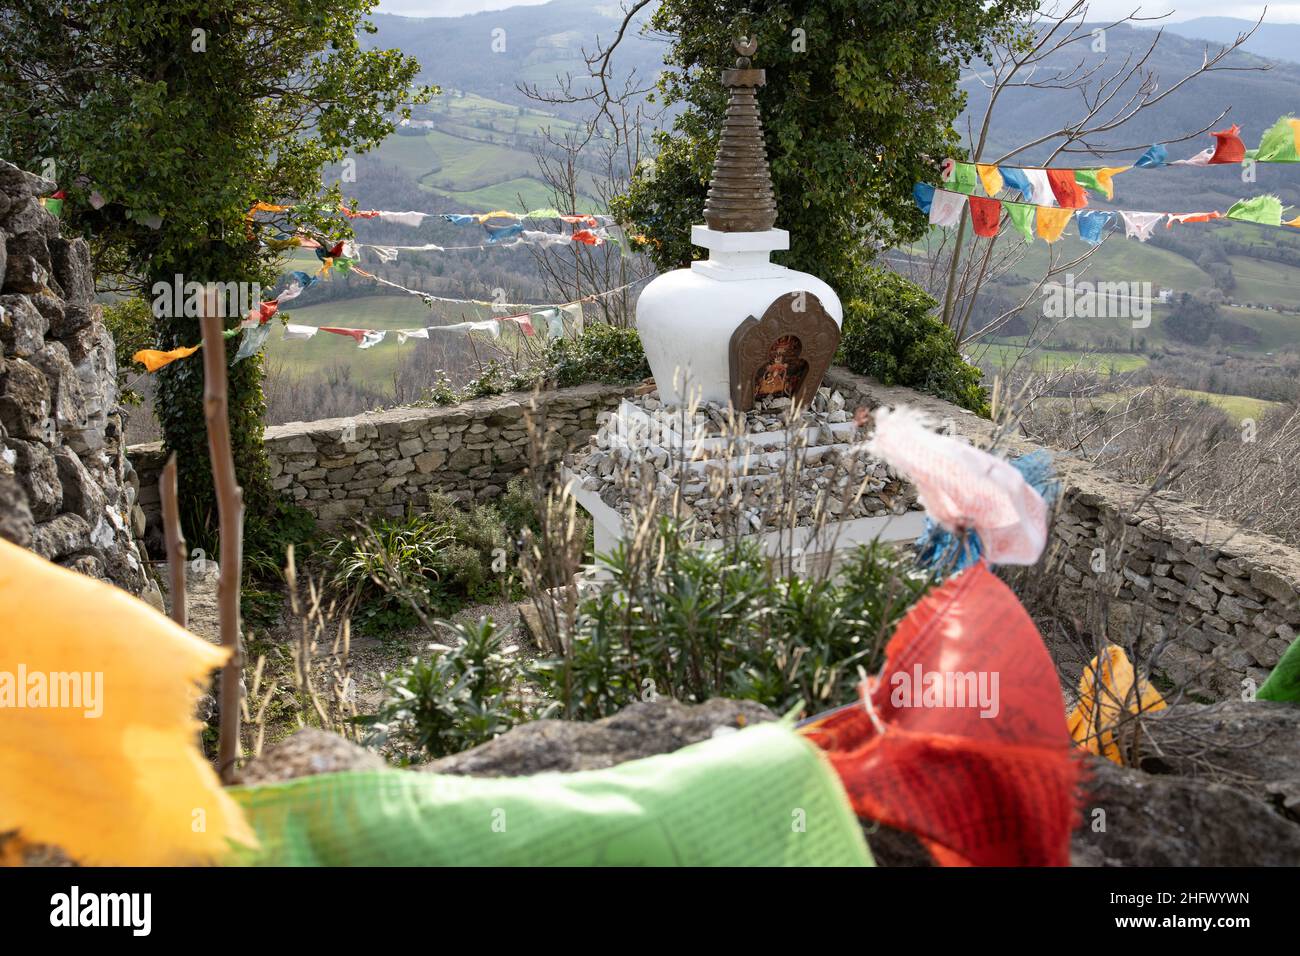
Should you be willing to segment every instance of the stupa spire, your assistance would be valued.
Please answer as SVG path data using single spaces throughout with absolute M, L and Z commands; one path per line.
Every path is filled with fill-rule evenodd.
M 772 229 L 776 219 L 776 211 L 756 92 L 765 82 L 765 70 L 751 67 L 751 58 L 757 50 L 757 41 L 752 37 L 740 37 L 732 42 L 738 56 L 735 68 L 722 71 L 722 83 L 731 90 L 703 216 L 710 229 L 722 232 L 758 232 Z

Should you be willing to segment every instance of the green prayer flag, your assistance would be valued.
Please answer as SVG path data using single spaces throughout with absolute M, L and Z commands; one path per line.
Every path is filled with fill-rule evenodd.
M 1034 205 L 1004 202 L 1003 207 L 1013 225 L 1021 234 L 1026 242 L 1034 242 L 1034 213 L 1035 209 Z
M 1269 225 L 1281 225 L 1282 207 L 1281 201 L 1277 197 L 1265 195 L 1245 200 L 1240 200 L 1231 207 L 1225 215 L 1226 218 Z
M 1291 117 L 1282 117 L 1262 136 L 1259 149 L 1247 152 L 1247 158 L 1267 162 L 1300 162 L 1300 156 L 1297 152 L 1297 139 L 1296 120 Z
M 943 188 L 955 192 L 959 192 L 969 195 L 976 194 L 978 182 L 978 172 L 974 164 L 959 162 L 955 162 L 952 178 L 943 184 Z
M 1300 638 L 1295 638 L 1257 693 L 1257 698 L 1265 700 L 1300 703 Z
M 675 751 L 600 770 L 509 778 L 485 778 L 394 770 L 328 774 L 227 790 L 242 808 L 259 841 L 259 850 L 238 850 L 233 862 L 251 865 L 444 865 L 621 866 L 800 865 L 873 866 L 872 858 L 838 777 L 814 746 L 782 721 L 727 733 Z
M 561 217 L 561 213 L 557 209 L 546 207 L 532 210 L 524 214 L 523 218 L 553 218 L 557 219 Z
M 1077 169 L 1074 171 L 1076 183 L 1102 196 L 1109 196 L 1107 189 L 1103 187 L 1098 178 L 1098 170 L 1092 169 Z
M 57 218 L 61 216 L 63 205 L 63 200 L 55 198 L 44 198 L 39 201 L 49 213 Z

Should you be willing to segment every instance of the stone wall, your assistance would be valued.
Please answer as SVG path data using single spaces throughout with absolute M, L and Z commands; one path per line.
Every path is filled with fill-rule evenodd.
M 1105 627 L 1112 639 L 1136 638 L 1140 654 L 1165 641 L 1157 669 L 1190 693 L 1215 699 L 1240 696 L 1245 678 L 1261 684 L 1300 630 L 1300 551 L 1268 535 L 1241 529 L 1174 495 L 1119 481 L 1092 464 L 1061 452 L 1053 452 L 1064 488 L 1045 565 L 1057 611 L 1074 617 L 1097 634 Z M 867 406 L 906 404 L 924 409 L 961 436 L 987 446 L 993 426 L 961 408 L 905 389 L 888 387 L 841 369 L 833 369 L 827 381 Z M 1026 454 L 1039 446 L 1010 438 L 1002 443 L 1010 455 Z
M 431 491 L 444 492 L 459 500 L 488 500 L 502 493 L 508 480 L 524 468 L 529 453 L 524 411 L 534 397 L 528 392 L 472 400 L 450 407 L 403 407 L 346 418 L 268 427 L 264 440 L 275 487 L 287 498 L 312 512 L 322 527 L 340 526 L 357 517 L 384 514 L 401 515 L 410 504 L 422 505 Z M 541 393 L 537 398 L 540 420 L 571 450 L 595 431 L 598 413 L 615 408 L 630 389 L 623 386 L 589 385 Z M 160 444 L 134 446 L 129 450 L 139 475 L 151 543 L 159 533 L 157 477 L 164 461 Z
M 144 514 L 136 505 L 137 480 L 122 446 L 122 420 L 118 411 L 115 348 L 94 299 L 94 282 L 86 242 L 60 238 L 58 221 L 36 201 L 56 185 L 0 160 L 0 535 L 63 565 L 112 582 L 137 595 L 149 588 L 134 533 L 143 531 Z

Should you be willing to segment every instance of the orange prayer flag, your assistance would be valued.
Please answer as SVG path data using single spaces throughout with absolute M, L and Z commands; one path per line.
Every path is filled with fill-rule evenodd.
M 1110 643 L 1098 656 L 1093 658 L 1080 681 L 1080 700 L 1067 722 L 1071 736 L 1081 748 L 1122 765 L 1125 760 L 1115 737 L 1120 725 L 1126 717 L 1145 712 L 1165 709 L 1167 704 L 1157 690 L 1144 679 L 1138 680 L 1133 666 L 1124 650 Z
M 230 849 L 230 840 L 255 846 L 253 833 L 196 745 L 199 722 L 193 717 L 200 686 L 229 653 L 188 633 L 164 615 L 115 586 L 52 564 L 31 552 L 0 539 L 0 657 L 27 674 L 22 684 L 0 681 L 0 699 L 9 694 L 0 731 L 0 832 L 16 829 L 23 841 L 57 845 L 79 863 L 148 866 L 218 862 Z M 24 694 L 24 706 L 13 707 L 15 692 Z
M 1049 243 L 1057 241 L 1061 236 L 1066 226 L 1073 216 L 1074 210 L 1070 208 L 1064 208 L 1039 206 L 1035 209 L 1037 218 L 1036 225 L 1037 234 Z
M 132 357 L 133 361 L 144 366 L 149 373 L 155 372 L 175 361 L 188 357 L 198 351 L 202 344 L 189 347 L 182 347 L 167 351 L 148 349 L 137 351 Z

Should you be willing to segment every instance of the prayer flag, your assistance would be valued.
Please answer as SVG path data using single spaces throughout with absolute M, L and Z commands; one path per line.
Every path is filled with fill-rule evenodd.
M 968 200 L 975 235 L 986 238 L 992 238 L 997 236 L 1000 224 L 1002 204 L 997 199 L 975 196 L 971 195 Z
M 1033 205 L 1018 203 L 1004 203 L 1004 207 L 1013 225 L 1020 233 L 1026 242 L 1032 242 L 1034 238 L 1034 215 L 1035 209 Z
M 995 165 L 985 164 L 976 164 L 977 173 L 987 196 L 994 197 L 1003 189 L 1003 178 Z
M 1088 204 L 1087 195 L 1077 182 L 1075 176 L 1075 171 L 1068 169 L 1047 169 L 1046 172 L 1052 192 L 1059 205 L 1065 208 L 1083 208 Z
M 1064 229 L 1072 217 L 1075 210 L 1069 208 L 1039 207 L 1037 211 L 1037 234 L 1049 243 L 1057 241 L 1063 233 Z
M 1059 205 L 1052 189 L 1050 180 L 1045 169 L 1024 169 L 1023 173 L 1032 186 L 1032 202 L 1041 207 L 1046 206 L 1050 207 Z
M 1157 690 L 1144 678 L 1139 679 L 1125 651 L 1114 644 L 1108 644 L 1102 653 L 1092 659 L 1081 678 L 1079 702 L 1068 720 L 1069 733 L 1079 746 L 1091 753 L 1100 755 L 1120 765 L 1125 763 L 1116 735 L 1125 720 L 1141 713 L 1166 709 L 1167 704 Z M 1129 740 L 1135 737 L 1134 727 L 1129 723 Z
M 181 347 L 167 351 L 148 349 L 137 351 L 132 357 L 133 361 L 144 366 L 149 373 L 155 372 L 173 362 L 187 357 L 195 353 L 201 347 L 202 343 L 191 347 Z
M 1022 199 L 1028 202 L 1033 202 L 1033 186 L 1022 169 L 1005 167 L 1000 167 L 1000 173 L 1005 186 L 1019 190 Z
M 1099 245 L 1103 240 L 1103 233 L 1114 217 L 1114 212 L 1095 210 L 1083 210 L 1076 213 L 1080 238 L 1092 245 Z
M 944 190 L 936 190 L 931 205 L 929 220 L 930 224 L 951 228 L 957 224 L 965 207 L 967 197 L 961 193 Z
M 1138 168 L 1156 168 L 1167 165 L 1167 148 L 1163 145 L 1157 144 L 1152 146 L 1138 159 L 1134 165 Z
M 935 187 L 927 183 L 917 182 L 913 188 L 913 196 L 915 204 L 922 213 L 929 214 L 935 191 Z
M 1225 214 L 1225 218 L 1276 226 L 1282 225 L 1282 202 L 1275 196 L 1263 195 L 1234 203 Z
M 1229 129 L 1212 133 L 1216 140 L 1216 145 L 1209 164 L 1232 164 L 1241 163 L 1245 158 L 1245 146 L 1239 135 L 1241 126 L 1234 124 Z
M 1261 162 L 1300 163 L 1300 121 L 1292 117 L 1282 117 L 1262 137 L 1259 148 L 1251 153 L 1251 158 Z
M 1136 238 L 1140 241 L 1145 242 L 1150 238 L 1155 227 L 1165 217 L 1164 213 L 1132 211 L 1121 211 L 1119 214 L 1125 226 L 1126 238 Z
M 1113 177 L 1131 168 L 1130 166 L 1075 170 L 1075 177 L 1078 184 L 1104 196 L 1108 199 L 1113 199 L 1114 191 Z

